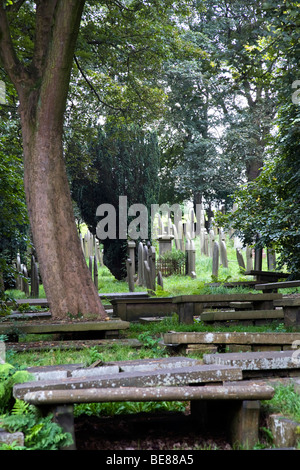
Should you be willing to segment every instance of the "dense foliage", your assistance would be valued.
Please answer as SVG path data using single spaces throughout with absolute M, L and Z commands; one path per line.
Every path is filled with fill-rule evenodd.
M 142 235 L 142 238 L 151 239 L 150 217 L 151 213 L 151 204 L 157 203 L 159 190 L 158 172 L 159 168 L 159 152 L 157 138 L 154 133 L 146 133 L 136 126 L 115 127 L 108 124 L 104 129 L 99 128 L 98 135 L 87 145 L 87 151 L 90 156 L 90 163 L 89 172 L 95 176 L 90 179 L 87 174 L 73 175 L 72 182 L 72 194 L 84 220 L 88 225 L 92 233 L 96 234 L 96 228 L 100 218 L 96 216 L 97 207 L 103 204 L 110 204 L 115 210 L 115 222 L 116 230 L 114 240 L 109 236 L 101 241 L 104 247 L 104 262 L 117 279 L 123 279 L 126 274 L 125 268 L 127 245 L 126 239 L 120 237 L 119 229 L 120 213 L 119 197 L 127 196 L 127 210 L 125 216 L 125 221 L 128 229 L 130 222 L 140 214 L 134 216 L 127 215 L 129 207 L 135 204 L 142 204 L 147 208 L 148 222 L 148 232 L 146 237 Z M 76 142 L 70 143 L 67 155 L 71 161 Z
M 265 246 L 275 248 L 279 255 L 279 267 L 286 265 L 288 270 L 295 276 L 300 276 L 300 236 L 299 232 L 300 222 L 300 162 L 299 158 L 300 146 L 300 105 L 297 89 L 298 66 L 300 54 L 300 27 L 299 6 L 298 2 L 287 2 L 281 7 L 275 2 L 269 2 L 266 6 L 267 15 L 274 25 L 270 28 L 269 39 L 269 46 L 272 53 L 278 55 L 276 73 L 274 77 L 274 82 L 277 87 L 279 104 L 276 122 L 277 126 L 277 133 L 270 139 L 269 158 L 259 177 L 253 182 L 248 184 L 234 195 L 239 209 L 229 219 L 228 225 L 238 230 L 245 243 L 256 243 L 260 246 Z M 225 219 L 220 219 L 221 223 L 225 223 Z

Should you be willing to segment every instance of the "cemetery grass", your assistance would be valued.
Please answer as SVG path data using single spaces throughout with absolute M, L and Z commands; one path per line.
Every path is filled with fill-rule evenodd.
M 187 427 L 189 408 L 187 403 L 181 402 L 164 403 L 132 403 L 120 404 L 114 403 L 79 405 L 75 407 L 76 423 L 80 448 L 90 450 L 101 448 L 107 450 L 141 450 L 145 449 L 152 450 L 232 450 L 222 435 L 213 439 L 209 436 L 200 436 Z M 161 345 L 163 334 L 168 331 L 222 331 L 220 327 L 204 325 L 196 319 L 193 325 L 183 325 L 178 323 L 176 314 L 159 322 L 150 324 L 132 323 L 129 329 L 120 333 L 123 339 L 138 339 L 142 346 L 138 348 L 115 344 L 109 347 L 98 346 L 76 350 L 47 349 L 43 351 L 21 352 L 7 351 L 7 361 L 21 368 L 37 365 L 51 365 L 77 363 L 88 365 L 99 359 L 105 362 L 152 358 L 167 356 L 168 352 Z M 229 281 L 251 280 L 240 271 L 236 261 L 234 249 L 229 245 L 228 253 L 229 261 L 229 268 L 220 267 L 218 280 L 222 285 L 213 288 L 206 285 L 212 281 L 212 259 L 196 253 L 196 279 L 192 279 L 187 276 L 175 276 L 165 277 L 163 289 L 157 289 L 156 296 L 165 296 L 226 293 L 245 293 L 258 291 L 244 288 L 226 289 L 222 284 Z M 119 292 L 128 292 L 128 284 L 124 281 L 117 281 L 105 266 L 99 266 L 99 279 L 98 288 L 100 293 Z M 247 331 L 252 332 L 285 331 L 283 324 L 275 322 L 265 327 L 225 326 L 224 331 Z M 270 447 L 268 432 L 263 432 L 257 448 Z M 6 293 L 15 298 L 25 298 L 24 293 L 14 290 Z M 174 433 L 174 420 L 178 421 L 181 433 Z M 40 298 L 46 298 L 42 284 L 40 290 Z M 155 424 L 153 429 L 149 429 L 150 417 Z M 45 335 L 39 339 L 51 340 L 51 336 Z M 190 356 L 201 360 L 201 355 L 194 354 Z M 145 287 L 136 287 L 135 291 L 144 291 Z M 27 336 L 23 341 L 32 341 L 33 337 Z M 277 400 L 276 409 L 283 400 Z M 299 288 L 291 293 L 300 292 Z M 285 289 L 284 294 L 290 293 Z M 109 302 L 103 300 L 104 304 Z

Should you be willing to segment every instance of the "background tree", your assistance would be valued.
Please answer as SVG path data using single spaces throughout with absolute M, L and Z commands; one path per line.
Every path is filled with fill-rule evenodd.
M 298 5 L 294 2 L 285 2 L 284 6 L 271 1 L 265 4 L 266 17 L 270 23 L 269 32 L 270 46 L 274 55 L 278 57 L 277 66 L 273 73 L 274 82 L 278 90 L 278 98 L 277 133 L 269 142 L 269 160 L 256 181 L 252 182 L 236 193 L 235 198 L 238 204 L 238 210 L 232 215 L 228 216 L 228 225 L 238 230 L 245 243 L 256 243 L 256 246 L 276 249 L 279 256 L 278 267 L 286 266 L 295 278 L 300 275 L 300 239 L 299 235 L 300 219 L 299 203 L 300 199 L 300 164 L 299 160 L 300 140 L 300 114 L 299 85 L 297 88 L 298 66 L 300 51 L 299 41 L 300 35 L 300 25 Z M 259 233 L 259 240 L 256 239 L 255 233 Z
M 92 233 L 96 234 L 96 226 L 100 219 L 96 215 L 97 207 L 102 204 L 110 204 L 116 209 L 116 239 L 106 238 L 101 241 L 104 247 L 104 263 L 117 279 L 124 279 L 126 275 L 126 264 L 127 240 L 120 237 L 119 228 L 119 196 L 126 196 L 128 209 L 132 204 L 142 204 L 147 208 L 149 218 L 151 214 L 151 204 L 158 203 L 159 182 L 158 178 L 159 162 L 160 157 L 156 135 L 152 133 L 146 133 L 136 125 L 117 127 L 108 124 L 103 129 L 99 129 L 97 137 L 90 141 L 88 147 L 91 163 L 88 172 L 79 174 L 75 171 L 71 176 L 72 182 L 71 187 L 72 195 L 78 206 L 82 216 Z M 72 149 L 75 148 L 71 145 L 66 155 L 68 160 L 73 160 Z M 146 239 L 151 240 L 151 227 L 149 219 Z M 126 215 L 127 228 L 135 217 Z M 88 176 L 92 173 L 96 177 L 92 179 Z

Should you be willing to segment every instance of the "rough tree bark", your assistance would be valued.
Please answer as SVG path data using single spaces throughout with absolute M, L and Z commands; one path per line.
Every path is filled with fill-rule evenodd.
M 85 0 L 36 0 L 36 25 L 34 51 L 31 64 L 25 67 L 18 59 L 12 43 L 7 11 L 3 6 L 4 2 L 0 2 L 0 58 L 8 75 L 16 88 L 19 98 L 23 140 L 24 162 L 24 181 L 27 204 L 35 248 L 38 256 L 40 271 L 53 318 L 62 319 L 68 314 L 83 315 L 92 314 L 102 320 L 106 315 L 83 255 L 75 223 L 72 204 L 64 160 L 62 139 L 63 123 L 74 51 Z M 11 7 L 20 6 L 20 1 Z

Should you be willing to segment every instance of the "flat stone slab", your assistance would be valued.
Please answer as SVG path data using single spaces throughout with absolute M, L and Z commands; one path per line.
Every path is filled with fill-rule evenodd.
M 17 329 L 17 334 L 43 334 L 66 333 L 83 332 L 96 331 L 117 330 L 121 330 L 129 328 L 130 324 L 129 322 L 118 320 L 110 320 L 106 321 L 98 321 L 63 323 L 65 322 L 57 323 L 32 323 L 28 324 L 28 322 L 24 323 L 18 322 Z M 0 324 L 0 334 L 6 334 L 11 331 L 16 326 L 12 323 L 2 322 Z
M 300 369 L 300 359 L 295 356 L 295 350 L 291 351 L 286 351 L 271 351 L 255 352 L 233 353 L 209 354 L 203 356 L 203 362 L 206 364 L 215 364 L 224 365 L 241 368 L 243 370 L 261 370 Z
M 214 332 L 172 332 L 164 334 L 164 345 L 181 344 L 191 344 L 195 343 L 204 344 L 234 344 L 265 345 L 275 344 L 282 345 L 290 345 L 295 341 L 300 341 L 300 333 L 259 333 L 237 332 L 230 332 L 226 333 Z
M 110 402 L 129 401 L 171 401 L 182 400 L 186 401 L 195 400 L 262 400 L 271 399 L 274 395 L 274 390 L 271 386 L 257 385 L 238 385 L 216 385 L 210 386 L 206 385 L 202 387 L 196 386 L 168 387 L 141 387 L 100 388 L 77 390 L 56 390 L 29 392 L 25 394 L 24 399 L 25 401 L 35 405 L 51 404 L 90 403 L 110 401 Z
M 176 356 L 178 357 L 151 359 L 145 359 L 121 361 L 97 364 L 86 367 L 82 363 L 76 364 L 66 364 L 51 366 L 39 366 L 27 368 L 27 371 L 35 376 L 36 380 L 41 380 L 45 377 L 55 379 L 61 376 L 68 377 L 82 376 L 86 373 L 96 375 L 103 375 L 104 371 L 109 374 L 110 373 L 126 372 L 145 371 L 162 369 L 172 369 L 192 366 L 196 366 L 203 363 L 196 359 L 188 358 L 181 356 Z
M 265 301 L 276 300 L 282 298 L 282 294 L 271 293 L 265 294 L 259 294 L 248 294 L 218 294 L 196 295 L 185 295 L 174 297 L 173 300 L 174 303 L 194 303 L 200 302 L 204 303 L 215 302 L 226 302 L 239 301 L 260 302 Z
M 30 392 L 52 390 L 78 390 L 98 388 L 140 387 L 177 386 L 195 384 L 217 383 L 222 382 L 242 380 L 242 370 L 236 367 L 217 365 L 202 364 L 176 368 L 162 368 L 155 370 L 122 372 L 101 374 L 98 370 L 94 370 L 94 376 L 89 376 L 92 369 L 81 370 L 83 375 L 79 377 L 74 377 L 74 371 L 78 376 L 78 370 L 70 371 L 72 377 L 66 378 L 59 378 L 55 380 L 38 380 L 15 385 L 13 394 L 15 398 L 23 399 L 26 393 Z
M 201 320 L 205 322 L 223 321 L 236 320 L 255 320 L 280 319 L 284 317 L 283 309 L 274 309 L 272 310 L 255 310 L 237 311 L 203 312 L 201 315 Z
M 285 298 L 274 301 L 274 306 L 283 307 L 295 307 L 299 306 L 300 308 L 300 297 L 295 297 L 297 298 Z

